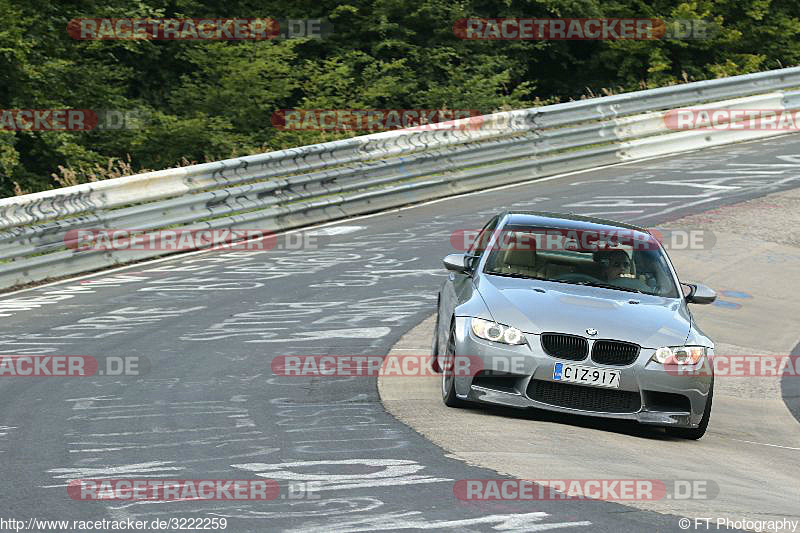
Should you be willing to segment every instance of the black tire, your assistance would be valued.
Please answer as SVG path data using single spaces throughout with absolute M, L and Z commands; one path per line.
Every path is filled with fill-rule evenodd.
M 699 425 L 697 428 L 689 428 L 667 427 L 666 430 L 667 434 L 672 436 L 690 440 L 697 440 L 703 437 L 706 432 L 709 423 L 712 405 L 713 395 L 713 382 L 709 392 L 708 399 L 703 416 Z
M 433 336 L 431 352 L 432 355 L 431 360 L 431 367 L 433 371 L 437 373 L 441 373 L 441 369 L 439 365 L 438 340 L 439 318 L 439 307 L 437 301 L 436 318 Z
M 456 408 L 465 406 L 466 402 L 458 398 L 455 393 L 454 374 L 453 370 L 454 366 L 452 362 L 455 355 L 455 321 L 451 325 L 450 331 L 448 336 L 447 347 L 445 351 L 445 368 L 442 372 L 442 397 L 443 401 L 446 406 Z

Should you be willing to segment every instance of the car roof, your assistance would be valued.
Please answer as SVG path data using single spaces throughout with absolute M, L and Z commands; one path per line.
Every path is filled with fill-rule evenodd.
M 506 224 L 522 225 L 547 228 L 548 227 L 570 229 L 583 229 L 610 230 L 624 228 L 650 234 L 646 228 L 622 222 L 599 218 L 568 213 L 525 211 L 507 211 L 501 214 L 501 218 L 506 215 L 510 217 Z

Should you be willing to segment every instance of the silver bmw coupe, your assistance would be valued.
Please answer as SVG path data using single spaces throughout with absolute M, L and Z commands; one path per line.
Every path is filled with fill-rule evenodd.
M 713 373 L 696 371 L 713 355 L 714 343 L 700 331 L 687 305 L 713 303 L 716 293 L 702 284 L 682 284 L 658 238 L 644 228 L 607 220 L 558 213 L 504 212 L 491 219 L 462 253 L 448 255 L 443 262 L 450 274 L 439 291 L 436 326 L 433 342 L 434 364 L 442 374 L 443 403 L 454 408 L 472 402 L 630 420 L 666 427 L 668 433 L 688 439 L 700 439 L 708 427 L 713 395 Z

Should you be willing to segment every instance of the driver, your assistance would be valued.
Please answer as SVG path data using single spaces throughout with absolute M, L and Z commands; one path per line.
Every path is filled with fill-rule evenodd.
M 609 252 L 595 255 L 594 260 L 600 263 L 601 267 L 600 270 L 602 279 L 606 281 L 612 281 L 620 278 L 625 273 L 630 273 L 631 263 L 629 256 L 624 250 L 611 250 Z

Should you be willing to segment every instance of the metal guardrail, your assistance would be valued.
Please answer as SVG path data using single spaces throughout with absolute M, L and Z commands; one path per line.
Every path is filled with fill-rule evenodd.
M 775 131 L 742 130 L 710 131 L 670 131 L 663 117 L 668 110 L 689 106 L 731 109 L 800 109 L 800 92 L 785 93 L 779 90 L 800 87 L 800 67 L 796 67 L 482 116 L 478 128 L 473 118 L 454 121 L 423 130 L 397 130 L 326 143 L 102 181 L 0 200 L 0 289 L 58 276 L 69 275 L 165 254 L 157 250 L 78 250 L 66 248 L 68 231 L 82 229 L 256 229 L 278 231 L 488 187 L 530 180 L 543 176 L 779 134 Z

